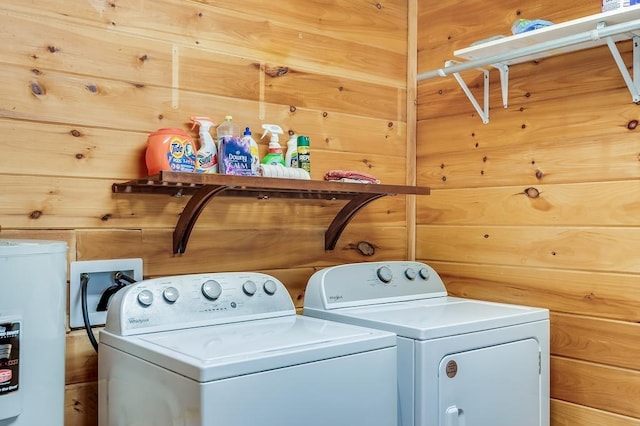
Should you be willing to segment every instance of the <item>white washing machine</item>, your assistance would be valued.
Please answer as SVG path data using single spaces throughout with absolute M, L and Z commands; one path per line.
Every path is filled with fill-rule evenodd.
M 397 425 L 396 337 L 394 333 L 297 315 L 290 296 L 281 282 L 269 275 L 248 272 L 187 275 L 140 281 L 119 291 L 110 303 L 105 329 L 100 332 L 99 355 L 99 426 L 237 426 L 270 425 L 284 426 Z
M 399 424 L 404 426 L 549 426 L 549 315 L 546 309 L 487 302 L 447 296 L 446 288 L 437 273 L 426 264 L 406 261 L 349 264 L 326 268 L 315 273 L 308 282 L 304 304 L 304 315 L 397 332 L 398 349 Z

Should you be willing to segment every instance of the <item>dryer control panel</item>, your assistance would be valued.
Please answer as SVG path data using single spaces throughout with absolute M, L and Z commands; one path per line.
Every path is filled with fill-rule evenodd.
M 217 273 L 174 276 L 140 281 L 124 288 L 115 295 L 109 306 L 105 330 L 122 336 L 252 320 L 296 314 L 295 307 L 284 285 L 274 277 L 265 274 L 253 272 L 240 272 L 236 273 Z
M 391 261 L 387 262 L 368 262 L 340 265 L 323 269 L 313 274 L 308 282 L 305 293 L 304 308 L 318 309 L 322 310 L 372 304 L 412 300 L 447 296 L 446 289 L 441 279 L 434 269 L 424 263 L 409 261 Z

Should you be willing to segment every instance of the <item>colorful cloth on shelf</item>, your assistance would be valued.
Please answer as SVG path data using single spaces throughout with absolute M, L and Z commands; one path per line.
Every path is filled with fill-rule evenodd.
M 366 173 L 355 171 L 333 170 L 328 170 L 324 176 L 324 180 L 331 181 L 351 182 L 356 183 L 367 183 L 378 184 L 381 182 L 374 176 Z

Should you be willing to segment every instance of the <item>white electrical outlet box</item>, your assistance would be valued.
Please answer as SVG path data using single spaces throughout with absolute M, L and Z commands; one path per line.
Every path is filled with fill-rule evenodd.
M 71 328 L 85 327 L 82 308 L 81 274 L 88 273 L 89 279 L 87 287 L 87 308 L 90 326 L 104 325 L 106 321 L 107 311 L 97 311 L 97 306 L 104 291 L 115 284 L 114 275 L 118 270 L 137 281 L 143 280 L 143 263 L 141 258 L 132 258 L 128 259 L 115 259 L 71 262 L 70 267 L 69 323 Z

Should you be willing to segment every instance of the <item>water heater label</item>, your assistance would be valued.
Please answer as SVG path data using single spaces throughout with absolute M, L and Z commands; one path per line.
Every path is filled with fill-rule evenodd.
M 17 391 L 19 387 L 19 360 L 20 338 L 20 322 L 11 322 L 9 323 L 0 323 L 0 395 L 2 395 Z

